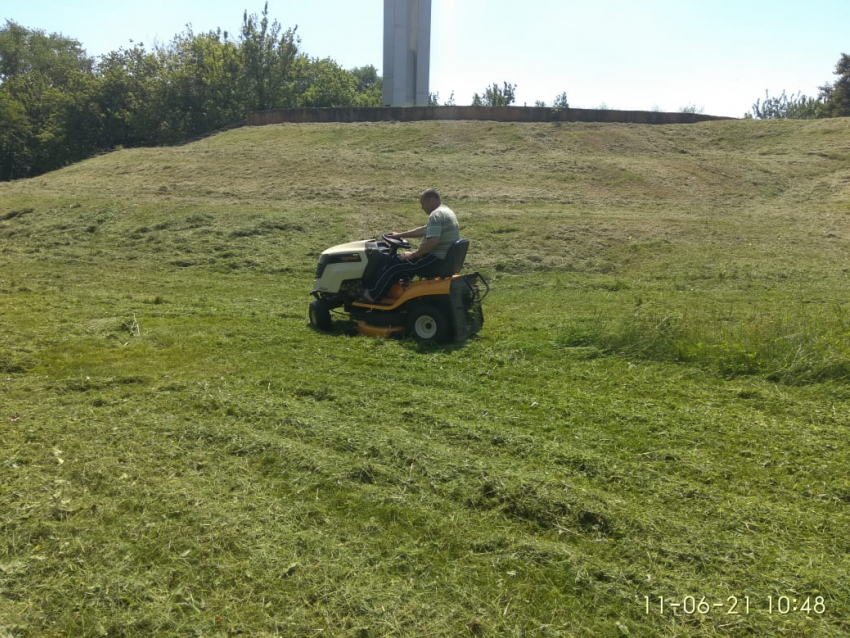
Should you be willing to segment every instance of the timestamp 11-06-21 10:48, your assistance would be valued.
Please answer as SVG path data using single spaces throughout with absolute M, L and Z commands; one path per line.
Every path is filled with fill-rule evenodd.
M 729 615 L 748 615 L 752 612 L 765 612 L 769 614 L 785 615 L 790 613 L 821 614 L 826 613 L 826 603 L 823 596 L 807 597 L 785 596 L 767 596 L 765 600 L 751 602 L 750 596 L 729 596 L 724 599 L 711 599 L 704 596 L 699 597 L 688 595 L 681 598 L 673 598 L 644 596 L 646 614 L 656 612 L 662 615 L 666 613 L 692 615 L 724 614 Z

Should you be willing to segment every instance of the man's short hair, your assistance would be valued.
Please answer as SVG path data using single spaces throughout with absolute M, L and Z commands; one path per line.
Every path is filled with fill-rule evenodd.
M 434 189 L 428 189 L 423 191 L 420 196 L 420 200 L 429 199 L 436 199 L 441 200 L 439 193 Z

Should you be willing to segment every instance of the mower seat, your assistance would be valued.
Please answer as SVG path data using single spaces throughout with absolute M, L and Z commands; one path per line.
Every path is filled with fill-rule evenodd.
M 451 277 L 459 272 L 463 266 L 469 245 L 469 239 L 459 239 L 453 243 L 447 252 L 445 259 L 439 264 L 418 275 L 424 279 L 437 278 L 446 278 Z

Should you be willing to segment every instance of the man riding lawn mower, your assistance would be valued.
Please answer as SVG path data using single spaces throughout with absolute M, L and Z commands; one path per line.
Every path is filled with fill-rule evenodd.
M 460 238 L 455 214 L 442 203 L 436 191 L 428 190 L 420 198 L 420 206 L 430 217 L 427 225 L 403 233 L 382 235 L 381 240 L 364 240 L 336 246 L 323 252 L 319 259 L 312 294 L 316 299 L 310 305 L 310 323 L 315 329 L 331 330 L 331 310 L 341 306 L 357 323 L 357 332 L 372 336 L 398 336 L 411 335 L 422 341 L 462 341 L 478 331 L 484 323 L 481 301 L 490 289 L 480 273 L 459 276 L 470 242 Z M 411 252 L 397 252 L 411 247 L 406 237 L 424 237 L 418 249 Z M 482 295 L 479 283 L 486 289 Z

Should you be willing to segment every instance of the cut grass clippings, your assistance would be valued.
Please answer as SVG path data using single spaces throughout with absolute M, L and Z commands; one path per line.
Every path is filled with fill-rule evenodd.
M 243 128 L 180 147 L 124 150 L 0 188 L 0 638 L 67 636 L 840 636 L 849 633 L 848 324 L 847 288 L 850 223 L 848 119 L 806 122 L 717 122 L 688 126 L 458 122 L 297 125 Z M 346 336 L 351 323 L 338 316 L 331 334 L 309 329 L 306 309 L 318 254 L 331 245 L 422 225 L 416 197 L 426 186 L 440 189 L 472 244 L 466 264 L 490 281 L 483 331 L 467 342 L 441 347 Z

